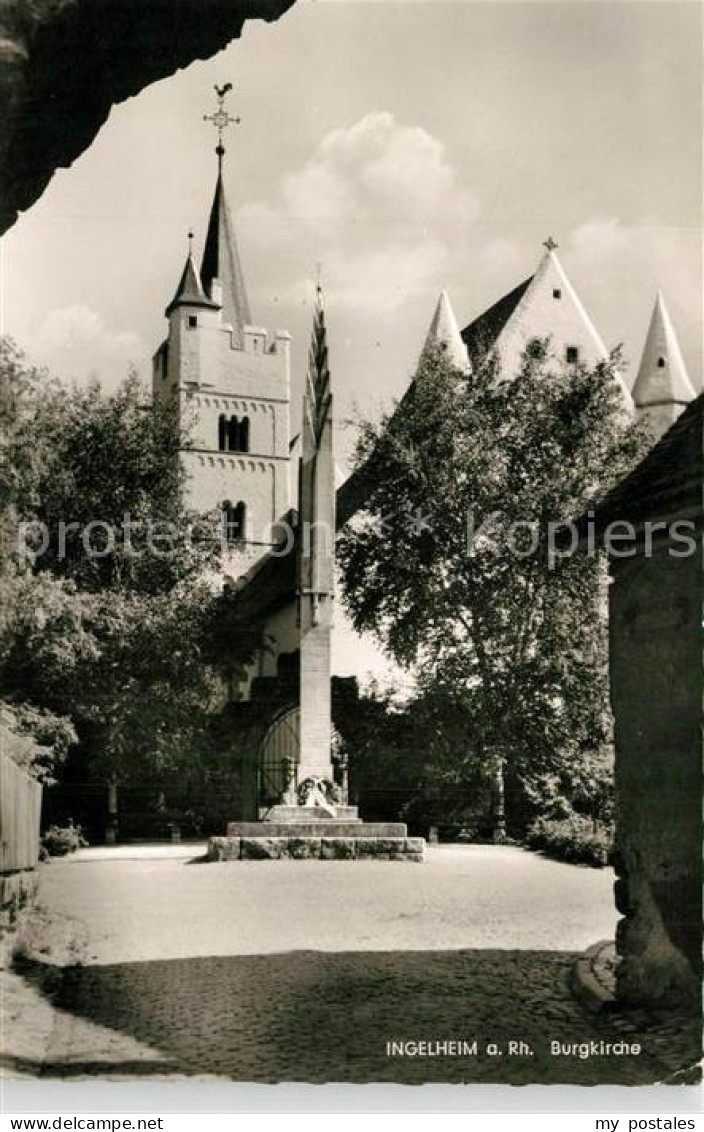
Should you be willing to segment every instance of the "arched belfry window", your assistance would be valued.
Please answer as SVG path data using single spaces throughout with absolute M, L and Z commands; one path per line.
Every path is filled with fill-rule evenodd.
M 230 451 L 239 451 L 239 422 L 237 416 L 232 416 L 229 420 L 227 429 L 228 435 L 228 442 L 227 446 Z
M 235 414 L 228 419 L 224 414 L 220 414 L 218 421 L 218 446 L 220 451 L 241 452 L 249 452 L 250 444 L 250 418 L 246 415 L 241 421 Z
M 239 501 L 234 507 L 229 500 L 223 503 L 221 513 L 224 539 L 229 543 L 233 543 L 244 540 L 246 531 L 246 507 L 243 501 Z
M 665 368 L 666 363 L 664 358 L 665 357 L 662 356 L 658 357 L 658 359 L 657 364 L 658 368 Z

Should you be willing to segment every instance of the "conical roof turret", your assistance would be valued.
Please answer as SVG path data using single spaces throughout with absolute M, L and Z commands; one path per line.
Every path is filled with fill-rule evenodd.
M 205 293 L 197 266 L 193 258 L 192 252 L 189 252 L 180 280 L 173 298 L 167 307 L 165 311 L 167 318 L 175 308 L 182 305 L 187 305 L 214 308 L 218 305 L 211 301 Z
M 447 292 L 443 290 L 438 300 L 421 355 L 421 361 L 429 350 L 438 344 L 444 346 L 448 358 L 453 366 L 465 373 L 470 372 L 470 364 L 467 349 L 461 337 L 457 321 Z
M 633 389 L 633 398 L 638 409 L 659 405 L 685 405 L 692 401 L 696 395 L 688 374 L 676 334 L 662 294 L 658 292 L 636 380 Z

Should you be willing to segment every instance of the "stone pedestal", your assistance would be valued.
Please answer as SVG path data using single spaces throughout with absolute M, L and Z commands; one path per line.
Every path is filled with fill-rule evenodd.
M 347 860 L 354 859 L 373 859 L 423 861 L 426 842 L 421 838 L 408 838 L 406 824 L 385 822 L 373 823 L 361 821 L 356 806 L 337 806 L 332 814 L 316 806 L 277 805 L 264 813 L 263 820 L 256 822 L 235 821 L 228 824 L 226 836 L 210 839 L 208 853 L 211 860 L 230 861 L 244 860 L 299 859 Z
M 400 836 L 360 835 L 361 824 L 353 834 L 339 834 L 333 831 L 321 831 L 293 834 L 290 827 L 283 837 L 269 831 L 265 835 L 258 823 L 250 823 L 259 830 L 255 836 L 233 836 L 210 838 L 207 857 L 212 861 L 239 861 L 293 859 L 346 860 L 370 859 L 423 862 L 425 850 L 425 839 Z
M 313 821 L 335 821 L 348 823 L 361 821 L 358 815 L 358 808 L 354 806 L 334 806 L 335 812 L 334 817 L 318 807 L 282 804 L 274 806 L 268 809 L 260 809 L 259 816 L 261 822 L 272 823 L 309 823 Z

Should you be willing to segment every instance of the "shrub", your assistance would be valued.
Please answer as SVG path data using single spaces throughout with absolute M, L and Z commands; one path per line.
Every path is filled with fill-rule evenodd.
M 579 814 L 574 813 L 561 820 L 538 818 L 529 829 L 526 838 L 527 843 L 530 848 L 543 851 L 547 855 L 566 862 L 586 864 L 595 867 L 604 867 L 609 863 L 612 850 L 612 831 L 610 827 Z
M 81 827 L 73 824 L 71 820 L 67 826 L 51 825 L 42 836 L 42 846 L 50 856 L 64 856 L 74 852 L 79 848 L 87 846 L 88 842 L 83 836 Z

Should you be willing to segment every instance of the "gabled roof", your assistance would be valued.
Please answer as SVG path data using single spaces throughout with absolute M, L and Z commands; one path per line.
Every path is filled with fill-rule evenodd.
M 688 375 L 677 337 L 661 292 L 658 292 L 632 396 L 637 407 L 668 404 L 689 404 L 696 395 Z
M 495 348 L 500 359 L 502 376 L 509 380 L 518 373 L 523 353 L 531 338 L 550 339 L 557 358 L 565 363 L 568 357 L 561 351 L 576 347 L 578 360 L 590 366 L 608 358 L 608 351 L 596 328 L 552 247 L 548 247 L 532 276 L 493 306 L 465 329 L 462 336 L 469 348 L 470 358 Z M 614 374 L 624 409 L 630 416 L 633 412 L 633 402 L 620 374 Z
M 253 323 L 233 224 L 225 193 L 221 172 L 219 172 L 209 221 L 201 269 L 203 283 L 212 299 L 212 282 L 216 277 L 222 285 L 222 301 L 223 321 L 231 325 L 238 341 L 242 342 L 244 326 Z
M 475 354 L 482 354 L 491 348 L 499 336 L 533 280 L 533 275 L 525 280 L 514 289 L 496 302 L 462 330 L 461 337 L 467 348 L 470 357 Z
M 177 306 L 188 305 L 213 308 L 217 306 L 205 295 L 198 270 L 191 253 L 189 253 L 178 285 L 174 296 L 166 309 L 167 318 Z
M 421 355 L 421 361 L 428 350 L 436 344 L 440 344 L 446 348 L 448 360 L 458 369 L 466 373 L 471 369 L 467 349 L 460 334 L 458 325 L 447 291 L 442 291 L 435 310 Z

